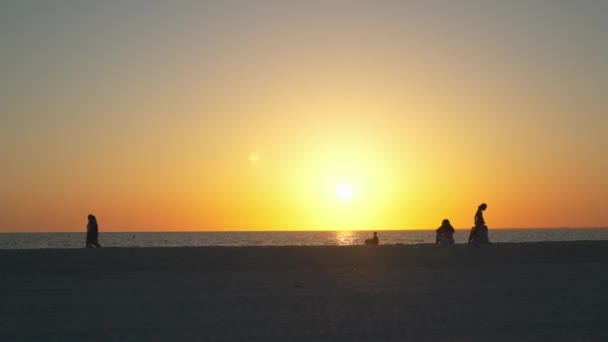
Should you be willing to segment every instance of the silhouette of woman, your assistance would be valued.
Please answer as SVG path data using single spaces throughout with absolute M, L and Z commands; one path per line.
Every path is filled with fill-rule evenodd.
M 441 226 L 436 230 L 436 244 L 454 244 L 455 242 L 453 236 L 453 235 L 455 231 L 448 219 L 444 219 Z
M 485 243 L 489 243 L 488 230 L 483 217 L 483 211 L 487 210 L 487 205 L 483 202 L 478 208 L 474 218 L 475 225 L 472 229 L 470 234 L 468 243 L 470 244 L 472 243 L 476 244 Z
M 98 243 L 98 226 L 95 215 L 89 214 L 88 217 L 87 231 L 86 240 L 86 247 L 91 249 L 93 245 L 98 248 L 102 246 Z

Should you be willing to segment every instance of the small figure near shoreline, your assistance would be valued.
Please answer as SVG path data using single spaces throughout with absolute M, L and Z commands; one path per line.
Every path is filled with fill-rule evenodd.
M 487 208 L 487 204 L 482 203 L 478 208 L 474 218 L 475 225 L 476 226 L 472 227 L 468 242 L 470 244 L 489 244 L 488 229 L 486 225 L 483 217 L 483 213 Z
M 102 246 L 98 243 L 98 234 L 99 236 L 97 220 L 95 216 L 89 213 L 88 218 L 87 230 L 86 239 L 86 248 L 91 248 L 94 246 L 98 248 Z
M 444 219 L 441 226 L 436 230 L 436 244 L 453 244 L 455 243 L 454 238 L 453 236 L 455 231 L 448 219 Z
M 366 239 L 365 241 L 365 245 L 378 245 L 379 243 L 379 239 L 377 235 L 377 232 L 374 232 L 374 236 L 370 239 Z

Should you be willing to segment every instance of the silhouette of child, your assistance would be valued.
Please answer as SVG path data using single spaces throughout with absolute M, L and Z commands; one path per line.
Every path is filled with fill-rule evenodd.
M 455 242 L 453 236 L 453 235 L 455 231 L 448 219 L 444 219 L 441 226 L 436 230 L 436 244 L 454 244 Z
M 373 238 L 369 239 L 366 239 L 365 242 L 366 245 L 378 245 L 379 243 L 379 239 L 377 235 L 377 232 L 374 232 L 374 234 Z

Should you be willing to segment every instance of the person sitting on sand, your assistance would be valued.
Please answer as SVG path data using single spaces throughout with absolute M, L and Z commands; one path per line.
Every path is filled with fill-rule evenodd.
M 487 210 L 487 205 L 483 202 L 478 208 L 474 218 L 475 225 L 472 229 L 470 234 L 468 243 L 479 244 L 485 244 L 489 243 L 488 230 L 483 217 L 483 211 Z
M 455 242 L 453 236 L 453 235 L 455 231 L 448 219 L 444 219 L 441 226 L 436 230 L 436 244 L 454 244 Z
M 366 239 L 365 242 L 366 245 L 378 245 L 379 243 L 379 239 L 377 235 L 377 232 L 374 232 L 374 234 L 373 238 L 369 239 Z
M 93 245 L 98 248 L 102 246 L 98 243 L 98 226 L 95 215 L 89 214 L 88 217 L 87 231 L 86 240 L 86 247 L 91 249 Z

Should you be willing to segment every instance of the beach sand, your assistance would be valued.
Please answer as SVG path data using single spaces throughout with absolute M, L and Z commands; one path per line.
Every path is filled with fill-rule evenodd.
M 405 245 L 367 246 L 145 248 L 113 248 L 57 250 L 0 250 L 0 340 L 7 341 L 143 340 L 148 341 L 406 341 L 608 341 L 608 241 L 510 244 L 496 244 L 478 247 L 466 246 Z

